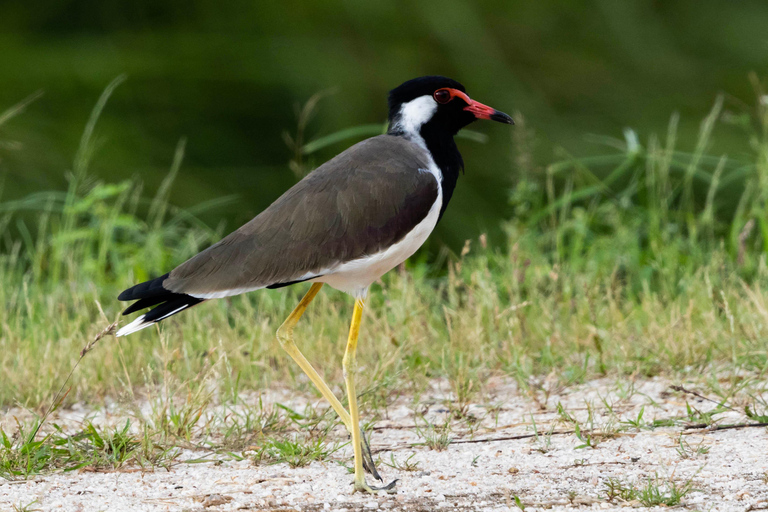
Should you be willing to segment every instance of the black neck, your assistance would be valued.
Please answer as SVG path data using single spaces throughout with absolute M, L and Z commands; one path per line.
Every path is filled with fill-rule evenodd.
M 442 173 L 442 203 L 438 221 L 443 215 L 455 189 L 459 174 L 464 168 L 463 160 L 451 133 L 439 128 L 432 123 L 427 123 L 421 127 L 420 134 L 426 145 L 435 163 Z M 400 130 L 394 131 L 390 129 L 389 134 L 406 137 L 410 135 Z

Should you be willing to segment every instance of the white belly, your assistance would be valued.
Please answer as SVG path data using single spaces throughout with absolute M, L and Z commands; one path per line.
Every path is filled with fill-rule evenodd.
M 426 240 L 437 224 L 442 203 L 442 190 L 438 184 L 438 197 L 425 218 L 410 231 L 403 239 L 386 249 L 374 254 L 341 264 L 330 272 L 310 281 L 325 283 L 339 290 L 350 294 L 358 298 L 364 298 L 370 285 L 386 273 L 410 257 Z

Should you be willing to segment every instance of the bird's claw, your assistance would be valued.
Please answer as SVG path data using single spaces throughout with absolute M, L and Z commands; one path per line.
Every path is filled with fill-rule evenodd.
M 382 482 L 384 481 L 378 472 L 375 466 L 369 444 L 365 435 L 364 429 L 360 428 L 361 438 L 363 465 L 364 470 L 370 474 L 376 479 Z M 393 486 L 396 481 L 389 484 Z
M 375 478 L 383 483 L 383 480 L 376 469 L 368 441 L 362 428 L 360 428 L 361 437 L 362 459 L 364 470 L 369 473 Z M 363 476 L 362 481 L 355 480 L 355 491 L 366 492 L 372 494 L 395 494 L 398 478 L 388 484 L 380 487 L 368 486 Z
M 364 481 L 360 483 L 356 481 L 355 484 L 355 492 L 365 492 L 378 495 L 383 494 L 396 494 L 396 485 L 398 478 L 386 485 L 381 487 L 376 487 L 370 486 Z

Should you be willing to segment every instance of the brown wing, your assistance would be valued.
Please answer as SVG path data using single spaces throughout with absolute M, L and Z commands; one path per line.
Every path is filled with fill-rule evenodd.
M 234 232 L 173 270 L 162 286 L 176 293 L 199 295 L 241 289 L 250 289 L 294 281 L 310 273 L 317 273 L 341 263 L 374 253 L 400 240 L 424 218 L 438 197 L 438 183 L 433 175 L 427 171 L 428 157 L 424 150 L 401 137 L 382 135 L 359 143 L 318 168 L 290 189 L 259 215 Z

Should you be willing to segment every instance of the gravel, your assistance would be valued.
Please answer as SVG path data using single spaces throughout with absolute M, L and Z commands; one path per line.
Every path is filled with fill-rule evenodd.
M 352 457 L 348 446 L 334 455 L 338 460 L 313 463 L 306 467 L 291 469 L 286 464 L 256 465 L 250 460 L 172 465 L 171 469 L 144 470 L 134 467 L 112 472 L 73 472 L 41 475 L 24 482 L 0 482 L 0 511 L 32 504 L 29 510 L 82 511 L 204 511 L 251 510 L 369 511 L 373 510 L 446 511 L 488 511 L 515 510 L 518 502 L 528 510 L 607 509 L 644 506 L 640 500 L 608 499 L 610 483 L 641 489 L 651 483 L 667 494 L 671 485 L 692 487 L 680 504 L 689 510 L 738 511 L 768 509 L 768 432 L 765 427 L 720 429 L 670 427 L 649 429 L 615 428 L 621 421 L 636 420 L 643 406 L 643 421 L 685 416 L 686 400 L 700 410 L 712 409 L 717 405 L 695 396 L 669 391 L 670 382 L 660 378 L 631 383 L 636 392 L 622 401 L 622 386 L 606 379 L 533 397 L 520 393 L 512 383 L 499 380 L 486 383 L 483 404 L 470 405 L 468 413 L 482 419 L 472 436 L 463 422 L 451 433 L 452 443 L 442 452 L 411 444 L 420 441 L 411 397 L 403 397 L 387 409 L 387 417 L 376 422 L 370 443 L 385 463 L 394 460 L 418 464 L 414 471 L 402 471 L 378 464 L 384 479 L 399 479 L 395 495 L 375 496 L 352 492 L 352 477 L 339 462 Z M 442 424 L 451 413 L 446 407 L 448 384 L 436 380 L 430 393 L 420 399 L 417 411 L 434 424 Z M 119 416 L 80 407 L 61 412 L 57 422 L 72 426 L 85 416 L 102 418 L 106 422 L 119 422 Z M 573 431 L 573 423 L 558 421 L 557 403 L 582 424 L 582 440 L 573 433 L 546 435 L 552 428 L 556 432 Z M 594 447 L 585 446 L 591 408 L 593 426 L 613 436 L 593 436 Z M 719 424 L 743 423 L 746 419 L 736 410 L 718 415 Z M 10 430 L 19 411 L 8 411 L 0 420 L 3 429 Z M 186 449 L 178 460 L 201 458 L 203 453 Z M 614 416 L 608 415 L 604 403 L 613 404 Z M 530 419 L 536 419 L 536 437 Z

